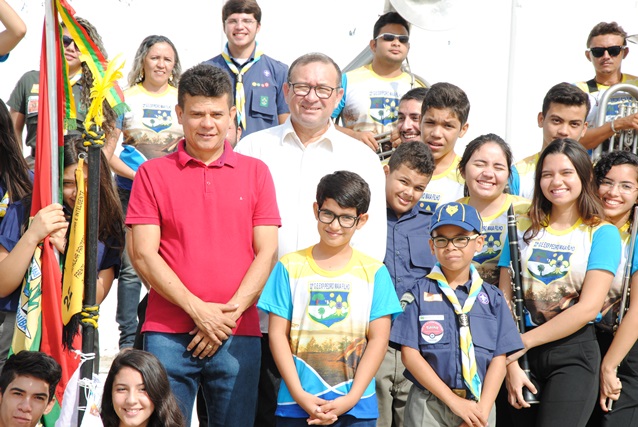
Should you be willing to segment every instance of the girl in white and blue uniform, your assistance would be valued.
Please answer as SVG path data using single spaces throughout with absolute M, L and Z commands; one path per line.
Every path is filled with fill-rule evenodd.
M 637 245 L 634 245 L 634 254 L 629 254 L 632 222 L 636 220 L 633 216 L 633 209 L 638 201 L 638 158 L 635 154 L 623 151 L 615 151 L 604 156 L 597 162 L 594 169 L 599 196 L 603 205 L 606 219 L 619 229 L 622 243 L 621 261 L 604 304 L 600 321 L 596 323 L 597 338 L 603 359 L 601 364 L 599 402 L 589 422 L 590 427 L 598 425 L 620 427 L 638 425 L 638 343 L 638 300 L 625 312 L 621 326 L 617 325 L 622 295 L 622 291 L 626 267 L 633 260 L 634 265 L 629 272 L 631 277 L 638 267 Z M 607 410 L 607 399 L 614 400 L 612 412 Z
M 593 324 L 600 311 L 620 262 L 621 245 L 618 230 L 615 226 L 604 221 L 604 213 L 596 191 L 590 159 L 583 147 L 573 139 L 558 139 L 549 144 L 541 153 L 536 171 L 533 199 L 529 214 L 531 225 L 520 242 L 522 282 L 529 329 L 521 336 L 526 349 L 507 357 L 507 384 L 510 404 L 520 411 L 514 411 L 515 425 L 552 427 L 585 426 L 597 400 L 597 388 L 600 365 L 600 355 Z M 522 387 L 537 390 L 519 366 L 518 359 L 527 351 L 531 372 L 541 387 L 540 404 L 530 406 L 522 397 Z M 499 266 L 507 268 L 510 258 L 508 250 L 501 255 Z M 501 290 L 511 289 L 507 274 L 501 274 Z

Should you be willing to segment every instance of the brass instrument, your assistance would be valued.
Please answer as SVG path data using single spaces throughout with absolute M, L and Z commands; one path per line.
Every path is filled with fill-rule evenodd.
M 517 223 L 513 205 L 509 206 L 507 218 L 509 246 L 510 250 L 510 261 L 511 259 L 510 271 L 514 296 L 513 300 L 514 304 L 514 311 L 519 331 L 522 335 L 526 330 L 524 314 L 524 296 L 522 288 L 521 263 L 517 229 Z M 530 404 L 534 404 L 539 403 L 539 399 L 540 391 L 539 386 L 531 374 L 527 354 L 524 354 L 519 360 L 519 364 L 521 368 L 533 383 L 537 390 L 536 394 L 532 393 L 527 387 L 523 387 L 523 397 L 526 402 Z
M 631 272 L 633 260 L 633 254 L 635 246 L 636 235 L 638 231 L 638 206 L 634 207 L 633 216 L 629 245 L 629 250 L 626 264 L 624 269 L 622 291 L 618 317 L 616 326 L 614 327 L 614 331 L 616 331 L 622 321 L 625 313 L 628 309 L 630 292 Z M 611 411 L 613 406 L 613 400 L 607 397 L 606 405 L 608 410 Z
M 625 117 L 638 113 L 638 86 L 626 83 L 621 83 L 612 86 L 604 92 L 600 100 L 596 124 L 597 127 L 603 126 L 606 122 L 607 114 L 607 107 L 614 94 L 625 93 L 631 96 L 633 99 L 622 102 L 619 106 L 618 113 L 612 120 Z M 616 132 L 607 142 L 604 142 L 594 149 L 592 155 L 592 162 L 595 162 L 602 156 L 603 152 L 610 152 L 619 150 L 630 151 L 638 155 L 638 131 L 634 129 Z
M 375 135 L 375 139 L 378 144 L 377 153 L 380 159 L 380 160 L 384 160 L 390 157 L 394 150 L 391 140 L 392 135 L 392 131 L 390 130 L 385 132 Z

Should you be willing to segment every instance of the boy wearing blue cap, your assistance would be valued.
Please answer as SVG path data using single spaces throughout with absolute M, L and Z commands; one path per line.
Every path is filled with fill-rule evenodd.
M 504 297 L 497 287 L 483 282 L 472 263 L 473 255 L 483 247 L 484 237 L 480 233 L 482 222 L 479 213 L 471 206 L 455 202 L 439 205 L 432 218 L 430 247 L 437 259 L 436 265 L 426 277 L 417 281 L 414 287 L 403 296 L 402 301 L 410 301 L 393 325 L 391 341 L 401 345 L 403 361 L 407 369 L 404 375 L 414 383 L 407 399 L 405 426 L 483 426 L 495 424 L 494 402 L 505 375 L 507 354 L 523 348 L 523 344 Z

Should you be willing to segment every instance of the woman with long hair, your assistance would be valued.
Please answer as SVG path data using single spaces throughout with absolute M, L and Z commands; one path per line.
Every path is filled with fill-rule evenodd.
M 124 214 L 126 215 L 133 179 L 138 168 L 144 161 L 166 155 L 175 150 L 178 140 L 183 137 L 182 127 L 178 122 L 175 110 L 177 102 L 177 85 L 182 72 L 178 53 L 171 40 L 162 35 L 150 35 L 144 39 L 138 48 L 128 80 L 129 86 L 124 93 L 130 111 L 125 114 L 122 128 L 123 134 L 123 146 L 119 156 L 109 156 L 110 164 L 116 175 L 117 188 Z M 134 345 L 138 323 L 137 311 L 141 287 L 141 282 L 131 264 L 126 252 L 122 259 L 122 269 L 118 284 L 118 300 L 116 317 L 120 331 L 119 348 L 130 347 Z
M 597 399 L 597 387 L 600 364 L 600 355 L 593 324 L 600 311 L 620 261 L 621 245 L 618 230 L 614 225 L 604 222 L 604 212 L 596 190 L 591 162 L 587 153 L 577 141 L 569 139 L 558 139 L 549 144 L 540 155 L 536 170 L 533 199 L 529 214 L 531 224 L 520 241 L 522 282 L 528 329 L 522 336 L 525 349 L 508 356 L 507 383 L 510 404 L 520 411 L 512 411 L 516 426 L 585 426 Z M 541 388 L 540 403 L 532 406 L 523 400 L 522 387 L 537 390 L 519 366 L 517 359 L 527 352 L 531 370 Z M 509 252 L 502 254 L 499 266 L 507 268 L 510 260 Z M 501 289 L 510 288 L 510 280 L 501 280 Z
M 509 146 L 500 136 L 493 134 L 486 134 L 478 137 L 468 144 L 458 165 L 459 172 L 465 181 L 465 192 L 467 197 L 458 200 L 458 202 L 471 205 L 478 211 L 482 218 L 483 224 L 482 233 L 485 237 L 485 243 L 482 250 L 475 254 L 473 261 L 482 279 L 488 283 L 498 285 L 500 273 L 498 263 L 501 253 L 506 247 L 508 209 L 512 204 L 516 215 L 525 217 L 530 206 L 530 201 L 518 196 L 507 194 L 505 190 L 510 174 L 512 162 L 512 154 Z
M 184 418 L 173 395 L 165 368 L 153 354 L 141 350 L 131 349 L 120 353 L 113 361 L 105 382 L 102 398 L 101 415 L 104 427 L 123 427 L 127 426 L 146 427 L 185 427 Z
M 592 416 L 589 425 L 600 426 L 628 427 L 638 424 L 638 352 L 638 296 L 629 294 L 630 299 L 634 299 L 625 313 L 621 325 L 617 325 L 622 294 L 625 270 L 629 261 L 634 263 L 631 273 L 635 272 L 636 268 L 638 245 L 634 245 L 634 254 L 629 254 L 632 222 L 637 219 L 633 217 L 633 210 L 638 202 L 638 158 L 635 154 L 623 151 L 616 151 L 607 154 L 600 158 L 594 168 L 595 177 L 598 188 L 598 194 L 602 202 L 606 220 L 619 228 L 622 244 L 621 262 L 603 305 L 601 320 L 595 324 L 602 359 L 600 377 L 599 407 Z M 613 411 L 607 411 L 607 399 L 613 400 Z
M 4 103 L 0 99 L 0 225 L 2 222 L 11 203 L 18 201 L 31 194 L 32 190 L 32 181 L 28 166 L 21 152 L 21 145 L 16 136 L 10 114 Z M 8 355 L 12 338 L 12 332 L 15 324 L 16 312 L 10 298 L 0 298 L 0 323 L 3 331 L 12 331 L 8 333 L 0 333 L 0 369 L 1 370 Z

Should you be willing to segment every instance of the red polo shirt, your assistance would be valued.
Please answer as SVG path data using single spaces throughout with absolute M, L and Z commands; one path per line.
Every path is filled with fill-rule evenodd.
M 160 226 L 161 234 L 159 253 L 188 289 L 203 301 L 221 303 L 227 303 L 238 288 L 255 255 L 253 249 L 253 227 L 264 225 L 281 225 L 272 178 L 267 166 L 260 160 L 235 153 L 226 141 L 223 155 L 208 166 L 186 153 L 183 140 L 178 143 L 178 151 L 167 156 L 144 162 L 139 169 L 133 184 L 126 220 L 127 225 L 152 224 Z M 166 300 L 151 288 L 143 331 L 178 333 L 188 332 L 194 328 L 194 322 L 182 309 Z M 237 335 L 260 336 L 259 322 L 256 309 L 254 305 L 243 313 L 233 334 Z

